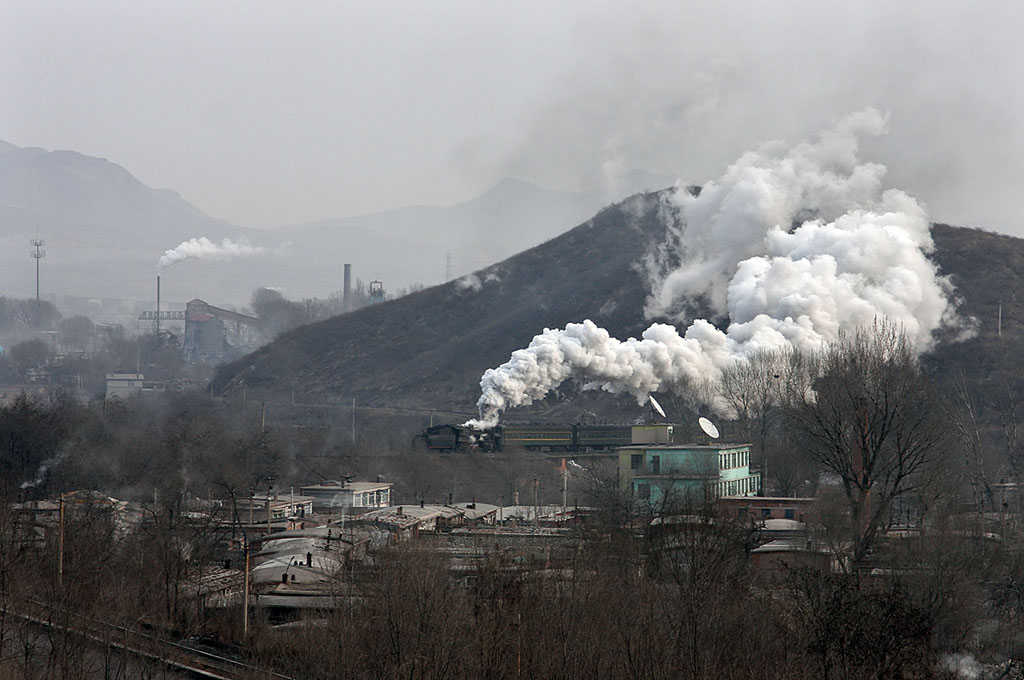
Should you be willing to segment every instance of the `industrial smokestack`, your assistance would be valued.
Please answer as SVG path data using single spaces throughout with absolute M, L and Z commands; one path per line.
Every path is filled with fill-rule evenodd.
M 159 343 L 160 325 L 161 294 L 160 289 L 160 275 L 157 276 L 156 295 L 156 336 Z
M 351 311 L 351 264 L 347 262 L 344 266 L 343 300 L 343 311 L 347 312 Z

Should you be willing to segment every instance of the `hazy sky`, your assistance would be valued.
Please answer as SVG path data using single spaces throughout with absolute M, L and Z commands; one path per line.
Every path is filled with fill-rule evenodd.
M 272 1 L 7 2 L 0 29 L 0 138 L 18 145 L 71 149 L 119 162 L 149 186 L 173 189 L 208 213 L 247 226 L 269 227 L 420 203 L 444 205 L 471 198 L 506 175 L 554 188 L 604 190 L 615 197 L 615 173 L 640 168 L 698 183 L 716 176 L 743 151 L 767 139 L 804 137 L 849 112 L 871 105 L 889 113 L 890 135 L 869 144 L 864 156 L 888 164 L 890 181 L 924 200 L 936 220 L 1024 233 L 1024 213 L 1018 200 L 1024 169 L 1024 2 L 645 2 L 638 8 L 622 2 L 277 2 Z

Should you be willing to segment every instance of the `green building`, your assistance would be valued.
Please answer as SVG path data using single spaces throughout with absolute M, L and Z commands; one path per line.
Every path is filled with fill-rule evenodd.
M 635 433 L 633 445 L 618 448 L 618 461 L 619 477 L 624 489 L 629 491 L 636 502 L 658 507 L 687 502 L 701 502 L 707 499 L 728 496 L 754 496 L 760 491 L 760 474 L 749 472 L 750 444 L 709 443 L 705 444 L 671 444 L 671 426 L 662 426 L 665 430 L 661 433 L 653 432 Z M 644 443 L 637 443 L 637 439 L 648 440 Z

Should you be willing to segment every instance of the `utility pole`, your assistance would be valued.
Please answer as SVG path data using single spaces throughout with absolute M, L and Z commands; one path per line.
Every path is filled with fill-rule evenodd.
M 250 590 L 249 583 L 249 545 L 247 535 L 243 534 L 244 548 L 244 598 L 243 631 L 245 639 L 248 640 L 249 616 L 249 594 Z
M 59 498 L 59 520 L 58 543 L 58 590 L 62 589 L 63 583 L 64 546 L 65 513 L 64 496 L 62 492 Z
M 267 535 L 269 538 L 271 531 L 271 491 L 274 478 L 269 476 L 267 479 L 268 488 L 267 497 Z
M 29 242 L 35 248 L 30 252 L 30 256 L 36 261 L 36 291 L 35 300 L 36 300 L 34 317 L 35 315 L 34 323 L 38 326 L 40 322 L 40 261 L 45 255 L 45 251 L 40 248 L 45 245 L 45 241 L 37 237 Z
M 566 459 L 563 457 L 561 461 L 561 470 L 563 479 L 562 492 L 562 509 L 563 521 L 566 517 L 567 513 L 567 480 L 568 476 L 566 464 Z
M 533 479 L 534 501 L 534 527 L 539 528 L 539 479 L 535 476 Z
M 38 306 L 40 299 L 40 278 L 39 274 L 40 270 L 40 259 L 45 257 L 45 251 L 40 249 L 46 244 L 44 240 L 37 238 L 31 240 L 30 245 L 34 246 L 34 250 L 30 252 L 30 256 L 36 260 L 36 301 Z

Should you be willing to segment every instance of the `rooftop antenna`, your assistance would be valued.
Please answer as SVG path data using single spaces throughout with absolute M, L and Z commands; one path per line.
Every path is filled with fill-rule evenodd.
M 712 421 L 704 417 L 700 417 L 698 420 L 698 424 L 702 431 L 711 439 L 718 439 L 720 436 L 719 430 Z
M 663 418 L 667 419 L 667 415 L 663 409 L 654 397 L 653 395 L 649 395 L 649 400 L 653 410 L 660 414 Z

